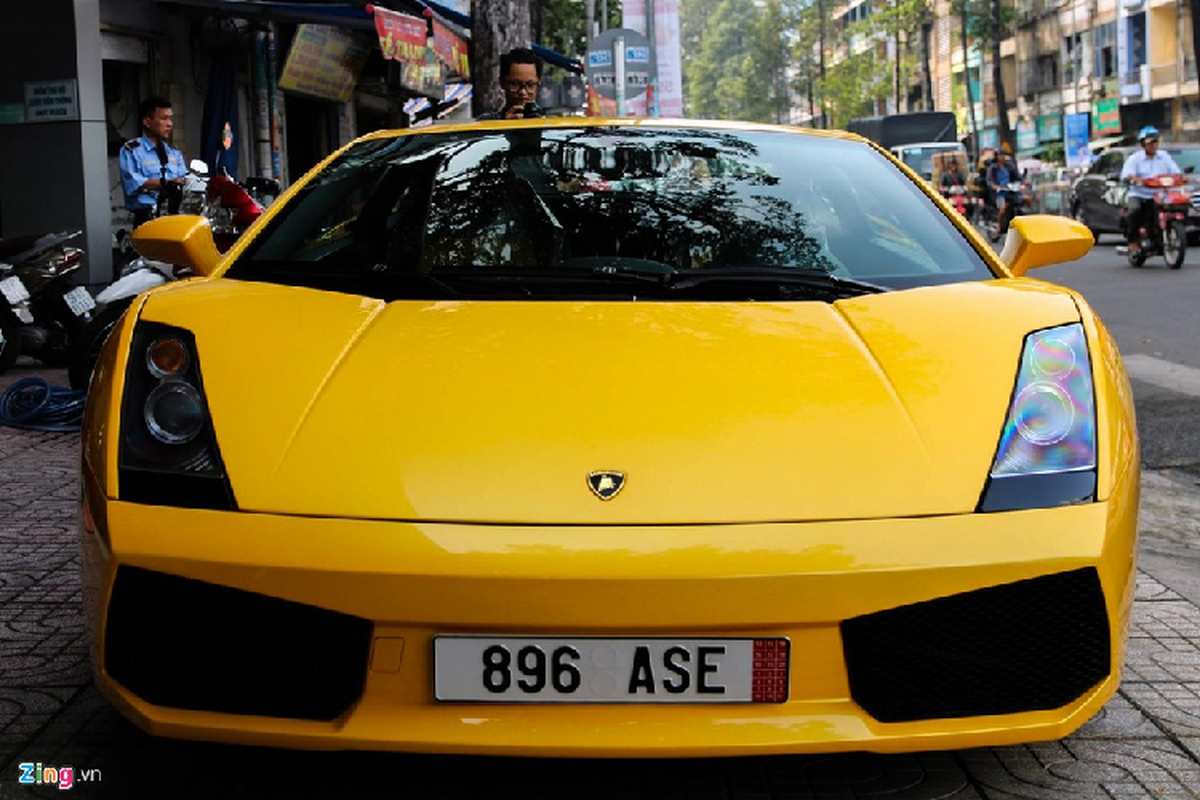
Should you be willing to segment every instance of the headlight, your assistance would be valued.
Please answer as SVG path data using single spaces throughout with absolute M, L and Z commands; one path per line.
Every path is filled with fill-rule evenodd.
M 122 404 L 118 494 L 121 500 L 150 504 L 234 510 L 236 503 L 225 471 L 204 395 L 194 336 L 187 330 L 141 320 L 135 329 L 127 369 Z
M 1079 323 L 1034 332 L 1026 338 L 1012 401 L 979 511 L 992 511 L 1049 507 L 1092 499 L 1096 483 L 1096 435 L 1094 391 L 1085 333 Z

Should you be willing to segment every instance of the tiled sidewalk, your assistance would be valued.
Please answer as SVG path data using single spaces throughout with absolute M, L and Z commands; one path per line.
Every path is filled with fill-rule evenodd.
M 598 761 L 412 756 L 364 753 L 305 753 L 154 739 L 140 732 L 108 707 L 91 685 L 80 600 L 79 557 L 76 543 L 78 435 L 34 433 L 0 427 L 0 799 L 63 796 L 57 786 L 21 786 L 19 762 L 73 767 L 76 795 L 139 798 L 307 797 L 504 798 L 953 798 L 959 800 L 1150 798 L 1157 800 L 1200 799 L 1200 609 L 1146 574 L 1139 575 L 1130 649 L 1122 689 L 1099 716 L 1065 741 L 1013 747 L 889 756 L 865 754 L 696 760 Z M 0 379 L 0 390 L 23 372 L 19 370 Z M 58 385 L 66 381 L 55 372 L 42 372 Z

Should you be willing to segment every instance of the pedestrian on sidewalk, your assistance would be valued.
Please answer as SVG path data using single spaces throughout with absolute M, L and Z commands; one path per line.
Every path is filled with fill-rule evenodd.
M 120 150 L 119 163 L 126 208 L 133 212 L 135 227 L 161 212 L 162 180 L 182 185 L 187 172 L 183 154 L 167 142 L 173 130 L 173 112 L 170 100 L 159 96 L 150 96 L 139 105 L 139 112 L 143 133 L 140 137 L 127 141 Z
M 504 104 L 499 108 L 478 117 L 479 120 L 498 120 L 536 118 L 544 116 L 544 110 L 535 102 L 540 85 L 543 68 L 542 60 L 529 48 L 514 48 L 500 57 L 500 83 L 505 97 Z

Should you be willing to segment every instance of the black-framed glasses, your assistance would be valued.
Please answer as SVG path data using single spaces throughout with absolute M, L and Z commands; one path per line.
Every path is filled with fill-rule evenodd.
M 509 90 L 514 92 L 523 90 L 529 92 L 536 92 L 540 85 L 540 81 L 526 81 L 506 80 L 505 85 Z

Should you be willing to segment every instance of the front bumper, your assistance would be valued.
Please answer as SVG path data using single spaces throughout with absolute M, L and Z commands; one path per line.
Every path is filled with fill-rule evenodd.
M 85 574 L 97 684 L 121 711 L 153 734 L 279 746 L 564 756 L 686 756 L 855 750 L 894 751 L 1007 744 L 1064 736 L 1098 711 L 1118 686 L 1134 586 L 1136 487 L 1125 486 L 1105 502 L 1047 510 L 877 521 L 672 527 L 512 527 L 298 518 L 106 503 L 101 532 L 84 531 Z M 883 611 L 981 590 L 1064 573 L 1085 576 L 1096 585 L 1100 631 L 1107 633 L 1107 669 L 1075 685 L 1068 699 L 1016 712 L 919 718 L 878 711 L 879 682 L 888 680 L 888 665 L 877 671 L 874 698 L 847 666 L 846 620 L 887 618 Z M 441 704 L 432 701 L 431 640 L 438 633 L 632 636 L 784 636 L 791 640 L 790 696 L 782 704 L 561 706 Z M 181 665 L 206 609 L 137 603 L 113 604 L 115 586 L 132 574 L 165 576 L 263 595 L 352 621 L 334 649 L 351 651 L 358 674 L 328 690 L 343 698 L 302 719 L 253 708 L 251 714 L 196 709 L 195 694 L 140 696 L 111 674 L 121 655 L 106 652 L 110 619 L 124 627 L 177 621 L 168 659 L 153 644 L 165 638 L 145 627 L 145 653 Z M 327 680 L 307 654 L 328 641 L 294 643 L 320 629 L 301 622 L 270 646 L 281 685 L 307 675 L 317 687 Z M 932 674 L 954 674 L 946 653 L 924 652 L 919 621 L 892 643 L 930 661 Z M 221 655 L 237 680 L 238 650 L 254 637 L 219 637 L 231 650 Z M 968 617 L 945 629 L 952 640 L 956 628 L 982 641 Z M 201 684 L 203 675 L 180 668 L 180 685 Z M 205 702 L 229 708 L 226 694 L 210 691 Z M 1037 625 L 1036 614 L 1014 625 Z

